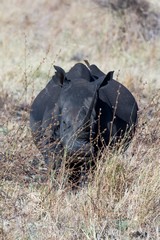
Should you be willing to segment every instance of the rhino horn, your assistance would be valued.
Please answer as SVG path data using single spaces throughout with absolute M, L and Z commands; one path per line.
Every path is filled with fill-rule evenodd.
M 90 69 L 90 64 L 88 60 L 86 59 L 84 59 L 84 61 L 88 68 Z

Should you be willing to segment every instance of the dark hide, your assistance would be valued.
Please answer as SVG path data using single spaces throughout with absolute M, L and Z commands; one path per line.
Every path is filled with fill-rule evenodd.
M 102 146 L 110 145 L 114 145 L 125 135 L 126 131 L 129 132 L 125 142 L 128 144 L 134 132 L 137 121 L 137 116 L 138 106 L 133 96 L 128 89 L 118 82 L 113 79 L 113 72 L 110 72 L 106 75 L 94 65 L 89 65 L 87 61 L 87 68 L 84 64 L 79 63 L 72 67 L 69 72 L 65 73 L 63 69 L 55 66 L 56 72 L 55 74 L 47 85 L 38 95 L 35 99 L 31 107 L 30 120 L 30 126 L 35 143 L 42 153 L 46 162 L 51 161 L 54 169 L 58 168 L 61 164 L 61 160 L 56 161 L 57 157 L 53 158 L 53 154 L 62 155 L 66 153 L 70 156 L 76 154 L 81 157 L 81 161 L 79 163 L 74 156 L 74 164 L 68 166 L 70 168 L 77 165 L 79 169 L 83 162 L 86 162 L 85 158 L 95 155 Z
M 74 81 L 76 79 L 84 79 L 88 81 L 90 81 L 88 82 L 95 80 L 92 77 L 91 73 L 87 67 L 83 64 L 82 63 L 78 63 L 74 65 L 66 75 L 66 78 L 72 81 Z
M 124 86 L 117 81 L 113 79 L 111 80 L 113 81 L 109 81 L 107 86 L 104 87 L 99 90 L 99 98 L 104 102 L 114 111 L 115 115 L 127 123 L 131 128 L 131 126 L 136 124 L 138 107 L 135 99 L 129 90 Z M 94 65 L 91 65 L 90 68 L 91 73 L 93 77 L 98 78 L 104 76 L 105 74 Z
M 52 117 L 52 112 L 54 108 L 61 91 L 61 83 L 63 80 L 64 76 L 64 70 L 58 67 L 57 71 L 50 81 L 46 86 L 38 95 L 33 102 L 32 107 L 31 105 L 30 120 L 30 124 L 33 136 L 36 143 L 40 140 L 43 135 L 45 130 L 48 126 L 49 124 L 48 119 L 49 121 Z
M 110 143 L 115 143 L 121 138 L 128 132 L 128 136 L 126 136 L 126 140 L 127 146 L 132 137 L 134 133 L 137 122 L 137 115 L 138 107 L 135 99 L 129 90 L 117 81 L 113 79 L 107 83 L 107 85 L 99 89 L 99 100 L 97 104 L 97 110 L 102 109 L 100 121 L 101 133 L 105 129 L 107 129 L 108 133 L 104 133 L 102 139 L 104 139 L 106 146 Z M 96 80 L 101 77 L 106 75 L 94 65 L 89 66 L 92 75 Z

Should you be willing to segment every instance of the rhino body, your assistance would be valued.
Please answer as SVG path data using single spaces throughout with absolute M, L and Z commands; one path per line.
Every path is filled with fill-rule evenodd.
M 76 154 L 83 157 L 95 156 L 98 150 L 105 146 L 109 145 L 113 146 L 125 136 L 125 144 L 128 145 L 134 133 L 137 122 L 137 115 L 138 107 L 135 99 L 129 90 L 120 83 L 113 79 L 113 72 L 109 72 L 108 74 L 103 73 L 96 65 L 90 65 L 86 66 L 81 63 L 77 63 L 66 73 L 62 68 L 55 66 L 56 73 L 55 74 L 46 86 L 38 95 L 33 102 L 30 114 L 30 126 L 35 143 L 42 153 L 47 164 L 50 158 L 48 157 L 52 152 L 56 155 L 66 151 L 68 155 Z M 53 161 L 54 169 L 60 166 L 62 162 L 56 163 L 56 159 L 52 159 L 49 161 Z

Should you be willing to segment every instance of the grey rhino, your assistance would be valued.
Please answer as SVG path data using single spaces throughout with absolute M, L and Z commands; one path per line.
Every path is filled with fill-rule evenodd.
M 36 145 L 42 153 L 44 157 L 46 163 L 48 163 L 48 156 L 50 152 L 55 152 L 59 153 L 59 152 L 62 147 L 60 143 L 60 137 L 59 132 L 60 134 L 59 122 L 60 114 L 61 113 L 57 112 L 59 99 L 62 91 L 65 86 L 68 86 L 69 81 L 74 81 L 75 78 L 80 80 L 82 78 L 88 81 L 91 81 L 91 75 L 88 69 L 84 64 L 78 63 L 66 74 L 63 69 L 54 65 L 56 71 L 55 74 L 46 86 L 37 96 L 33 102 L 31 106 L 30 117 L 30 125 L 34 141 Z M 50 143 L 52 143 L 52 147 L 50 147 Z
M 56 73 L 55 74 L 45 88 L 40 92 L 31 105 L 30 120 L 30 126 L 35 143 L 42 153 L 47 164 L 48 162 L 50 153 L 58 154 L 65 151 L 70 155 L 75 153 L 80 156 L 88 157 L 92 155 L 96 155 L 97 151 L 104 146 L 109 145 L 113 146 L 118 142 L 125 137 L 124 145 L 128 145 L 133 136 L 137 122 L 137 115 L 138 107 L 135 99 L 129 90 L 117 81 L 113 79 L 113 72 L 109 72 L 108 74 L 103 73 L 96 65 L 89 65 L 87 61 L 87 66 L 81 63 L 76 64 L 66 73 L 62 68 L 55 66 Z M 52 159 L 52 161 L 55 161 L 54 168 L 58 168 L 60 165 L 60 161 L 57 165 L 56 160 Z

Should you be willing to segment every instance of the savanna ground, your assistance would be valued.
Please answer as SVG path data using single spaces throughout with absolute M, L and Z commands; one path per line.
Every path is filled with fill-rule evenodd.
M 52 1 L 46 0 L 11 0 L 0 0 L 0 9 L 0 126 L 0 237 L 5 240 L 18 239 L 22 240 L 51 239 L 63 240 L 88 239 L 160 239 L 160 90 L 160 4 L 158 0 L 142 1 L 100 0 L 90 1 L 56 0 Z M 87 185 L 75 192 L 64 185 L 65 173 L 61 173 L 58 180 L 54 178 L 54 174 L 46 169 L 41 155 L 33 143 L 29 127 L 29 107 L 34 97 L 45 85 L 54 73 L 53 66 L 55 64 L 60 66 L 67 70 L 77 62 L 85 60 L 96 64 L 105 72 L 114 70 L 116 79 L 128 87 L 137 99 L 139 107 L 139 120 L 136 133 L 129 147 L 125 153 L 118 151 L 114 152 L 106 148 L 99 161 L 94 176 L 90 176 L 91 180 Z

